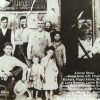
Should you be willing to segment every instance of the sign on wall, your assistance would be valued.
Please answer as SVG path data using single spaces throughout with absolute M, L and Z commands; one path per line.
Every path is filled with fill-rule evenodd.
M 0 8 L 0 11 L 29 11 L 31 8 L 32 4 L 34 0 L 11 0 L 11 2 L 8 7 L 2 8 Z M 46 11 L 47 7 L 47 1 L 45 0 L 36 0 L 34 5 L 32 11 Z

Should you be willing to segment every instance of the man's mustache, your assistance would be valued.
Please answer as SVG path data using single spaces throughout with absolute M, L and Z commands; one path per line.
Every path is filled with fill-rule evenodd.
M 25 24 L 21 24 L 22 27 L 26 27 L 28 25 Z

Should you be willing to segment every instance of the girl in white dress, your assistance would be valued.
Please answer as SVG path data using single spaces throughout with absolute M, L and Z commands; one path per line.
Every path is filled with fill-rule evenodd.
M 35 55 L 33 58 L 33 64 L 31 70 L 31 74 L 33 81 L 33 86 L 36 91 L 36 97 L 34 98 L 37 98 L 38 92 L 39 91 L 42 89 L 42 79 L 41 81 L 42 72 L 43 72 L 40 64 L 39 63 L 40 59 L 38 55 Z
M 58 88 L 57 79 L 58 71 L 54 57 L 54 48 L 55 47 L 52 46 L 48 47 L 47 51 L 47 55 L 43 58 L 42 57 L 41 64 L 44 71 L 44 77 L 43 75 L 44 81 L 43 86 L 43 90 L 45 90 L 45 94 L 46 100 L 51 99 L 52 100 L 53 89 L 54 90 Z

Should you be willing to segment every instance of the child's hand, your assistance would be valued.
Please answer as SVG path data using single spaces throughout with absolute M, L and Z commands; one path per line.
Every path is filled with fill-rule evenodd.
M 44 77 L 43 79 L 43 83 L 46 83 L 46 79 Z
M 32 75 L 29 79 L 30 82 L 33 82 L 33 77 Z
M 30 59 L 28 59 L 28 64 L 30 68 L 32 65 L 32 60 Z
M 43 78 L 43 77 L 44 76 L 40 75 L 40 79 L 42 82 Z

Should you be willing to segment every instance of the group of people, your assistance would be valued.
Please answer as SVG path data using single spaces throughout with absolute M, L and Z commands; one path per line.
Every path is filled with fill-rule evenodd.
M 40 21 L 37 22 L 37 29 L 33 30 L 28 28 L 27 24 L 27 20 L 26 16 L 21 16 L 20 19 L 20 25 L 19 29 L 16 29 L 15 32 L 11 31 L 12 30 L 7 27 L 8 25 L 8 18 L 4 16 L 1 19 L 0 38 L 0 84 L 2 84 L 6 86 L 12 99 L 14 95 L 13 89 L 18 80 L 23 80 L 21 81 L 26 82 L 27 78 L 27 72 L 29 72 L 28 70 L 30 69 L 29 78 L 30 76 L 33 81 L 33 86 L 36 91 L 36 96 L 37 98 L 38 91 L 44 90 L 45 92 L 45 96 L 47 100 L 51 98 L 52 98 L 53 92 L 53 90 L 57 90 L 57 88 L 60 94 L 62 91 L 62 69 L 66 64 L 66 50 L 64 45 L 61 41 L 61 33 L 52 28 L 52 23 L 49 21 L 46 22 Z

